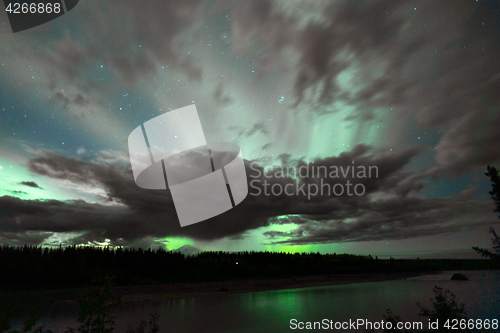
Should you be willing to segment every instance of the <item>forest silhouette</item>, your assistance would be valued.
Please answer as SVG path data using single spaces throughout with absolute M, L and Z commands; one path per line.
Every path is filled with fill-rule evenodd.
M 445 270 L 472 269 L 489 269 L 498 268 L 498 262 L 487 260 L 431 259 L 422 260 L 418 259 L 404 260 L 380 259 L 369 256 L 360 256 L 344 254 L 254 252 L 206 252 L 186 256 L 180 253 L 161 249 L 151 249 L 79 247 L 75 246 L 52 248 L 43 248 L 34 246 L 14 247 L 3 246 L 0 250 L 0 284 L 2 289 L 41 289 L 67 287 L 89 286 L 92 281 L 107 276 L 115 276 L 115 284 L 120 285 L 154 284 L 161 283 L 222 281 L 227 280 L 302 276 L 323 274 L 356 273 L 417 272 Z

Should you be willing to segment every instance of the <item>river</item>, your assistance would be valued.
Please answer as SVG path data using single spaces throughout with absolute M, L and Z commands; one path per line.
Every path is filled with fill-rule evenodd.
M 463 274 L 469 277 L 469 281 L 450 281 L 451 275 L 455 272 L 444 272 L 438 275 L 428 275 L 401 280 L 352 284 L 235 294 L 223 294 L 219 296 L 178 299 L 173 299 L 155 302 L 126 303 L 114 312 L 116 319 L 116 332 L 125 332 L 128 325 L 136 326 L 141 318 L 148 318 L 148 313 L 157 312 L 160 316 L 159 324 L 162 332 L 223 332 L 240 333 L 309 331 L 297 329 L 291 323 L 321 322 L 325 319 L 340 323 L 362 319 L 373 322 L 380 322 L 387 308 L 391 310 L 405 321 L 419 321 L 427 326 L 427 319 L 419 317 L 417 303 L 430 307 L 429 299 L 434 297 L 433 286 L 438 286 L 451 290 L 457 297 L 458 303 L 464 303 L 468 318 L 477 319 L 500 319 L 500 271 L 464 271 Z M 77 327 L 76 316 L 42 317 L 40 323 L 56 332 L 64 332 L 67 326 Z

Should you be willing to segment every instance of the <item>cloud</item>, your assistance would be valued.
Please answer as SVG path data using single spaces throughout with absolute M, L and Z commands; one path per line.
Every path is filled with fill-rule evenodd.
M 228 130 L 234 130 L 238 132 L 237 136 L 240 137 L 249 137 L 255 134 L 260 134 L 258 133 L 265 135 L 269 134 L 269 131 L 267 127 L 263 121 L 259 121 L 252 126 L 252 128 L 244 128 L 240 126 L 232 126 L 228 127 Z M 268 148 L 269 146 L 265 147 Z
M 255 123 L 252 128 L 248 129 L 244 129 L 240 131 L 239 136 L 249 137 L 253 135 L 258 133 L 266 135 L 270 133 L 267 127 L 263 121 L 259 122 Z
M 440 166 L 429 171 L 435 176 L 442 175 L 451 172 L 455 174 L 465 171 L 471 167 L 484 167 L 484 165 L 500 163 L 500 134 L 498 130 L 500 123 L 500 116 L 498 112 L 493 109 L 488 110 L 480 108 L 473 110 L 460 121 L 457 122 L 448 132 L 444 134 L 437 146 L 437 151 L 436 160 Z
M 269 232 L 265 233 L 273 244 L 319 244 L 341 242 L 372 241 L 383 240 L 397 240 L 469 230 L 479 226 L 484 226 L 495 223 L 495 218 L 482 213 L 492 210 L 490 202 L 479 202 L 469 199 L 428 199 L 420 197 L 400 197 L 367 203 L 359 208 L 356 213 L 351 215 L 349 220 L 326 218 L 320 221 L 313 216 L 303 216 L 304 221 L 297 222 L 293 220 L 291 223 L 297 224 L 297 228 L 289 232 Z M 288 219 L 283 219 L 280 223 L 287 223 Z M 281 240 L 275 240 L 278 236 Z
M 294 87 L 297 105 L 303 101 L 307 90 L 317 90 L 317 101 L 321 104 L 330 104 L 335 96 L 340 93 L 336 78 L 347 68 L 353 59 L 347 60 L 347 55 L 354 55 L 356 61 L 374 52 L 380 53 L 387 50 L 390 43 L 397 44 L 398 40 L 394 40 L 395 36 L 405 23 L 394 4 L 383 1 L 373 2 L 360 6 L 349 1 L 341 1 L 324 5 L 322 9 L 322 19 L 305 21 L 294 15 L 281 11 L 279 7 L 265 1 L 254 1 L 241 6 L 235 6 L 235 14 L 233 20 L 233 29 L 235 48 L 244 49 L 252 47 L 257 39 L 263 49 L 264 54 L 278 55 L 288 48 L 298 53 L 300 60 L 296 62 L 296 73 Z M 265 55 L 262 61 L 269 62 Z M 394 15 L 387 15 L 389 11 Z
M 136 186 L 129 166 L 122 163 L 105 164 L 67 157 L 48 151 L 42 156 L 31 159 L 28 164 L 30 171 L 39 175 L 104 188 L 107 198 L 116 205 L 108 205 L 83 201 L 27 200 L 6 196 L 0 198 L 1 237 L 10 242 L 19 235 L 18 242 L 29 233 L 78 233 L 68 243 L 79 244 L 110 239 L 112 244 L 128 246 L 165 237 L 186 237 L 202 240 L 215 240 L 225 238 L 243 238 L 246 232 L 263 226 L 288 224 L 294 228 L 288 233 L 273 231 L 265 234 L 274 243 L 301 244 L 390 239 L 403 239 L 408 237 L 439 234 L 467 229 L 494 222 L 494 216 L 486 214 L 491 210 L 489 202 L 480 202 L 469 196 L 460 196 L 456 198 L 427 198 L 419 194 L 423 187 L 421 180 L 423 176 L 404 170 L 410 160 L 421 152 L 422 148 L 412 148 L 393 153 L 378 151 L 366 146 L 355 146 L 352 151 L 307 163 L 302 160 L 285 159 L 288 166 L 302 171 L 302 180 L 298 183 L 292 174 L 286 175 L 277 173 L 279 168 L 272 169 L 265 168 L 255 161 L 246 161 L 247 176 L 250 184 L 250 193 L 241 204 L 223 214 L 197 224 L 181 228 L 178 221 L 170 192 L 166 190 L 145 190 Z M 347 180 L 362 184 L 367 192 L 364 196 L 348 195 L 346 191 L 341 195 L 309 195 L 296 190 L 301 186 L 306 189 L 322 181 L 332 187 L 336 184 L 345 184 Z M 350 172 L 345 179 L 319 176 L 317 171 L 324 167 L 331 171 L 336 167 L 346 168 L 354 165 L 358 167 L 378 166 L 378 177 L 360 178 Z M 280 186 L 287 186 L 294 195 L 265 195 Z M 44 237 L 35 238 L 42 242 Z
M 280 77 L 290 78 L 296 106 L 300 106 L 316 115 L 342 110 L 336 104 L 355 108 L 345 119 L 376 122 L 379 114 L 391 110 L 388 117 L 393 133 L 389 134 L 391 143 L 404 142 L 409 124 L 440 133 L 433 138 L 438 166 L 434 174 L 461 173 L 478 166 L 500 163 L 497 131 L 493 130 L 500 122 L 500 57 L 498 53 L 498 30 L 492 22 L 497 22 L 495 5 L 484 1 L 432 2 L 413 5 L 401 2 L 375 1 L 360 5 L 351 1 L 317 2 L 308 5 L 259 0 L 242 3 L 226 1 L 215 4 L 229 13 L 230 46 L 233 54 L 256 57 L 258 79 L 273 71 Z M 109 109 L 110 96 L 115 96 L 120 84 L 134 87 L 143 79 L 156 77 L 161 63 L 176 73 L 185 73 L 191 80 L 199 80 L 204 72 L 204 53 L 186 52 L 207 25 L 203 13 L 215 14 L 212 8 L 201 0 L 183 1 L 150 1 L 144 3 L 128 0 L 119 4 L 105 3 L 97 7 L 79 6 L 74 22 L 61 17 L 61 35 L 43 42 L 27 39 L 27 43 L 8 43 L 16 46 L 2 49 L 4 59 L 19 59 L 19 66 L 12 67 L 13 78 L 29 78 L 30 66 L 37 69 L 49 89 L 53 105 L 72 110 L 76 119 L 86 118 L 89 122 L 110 119 L 102 115 Z M 219 105 L 227 105 L 233 101 L 225 94 L 224 82 L 220 81 L 213 92 L 212 99 Z
M 66 110 L 79 111 L 74 116 L 78 119 L 88 116 L 94 109 L 107 105 L 104 101 L 120 87 L 134 88 L 144 78 L 156 76 L 161 66 L 166 66 L 174 72 L 186 75 L 192 82 L 201 80 L 203 72 L 201 62 L 194 55 L 184 51 L 186 45 L 185 41 L 190 39 L 202 28 L 203 0 L 173 1 L 154 0 L 141 4 L 132 0 L 126 0 L 119 3 L 88 3 L 81 5 L 68 18 L 64 17 L 58 20 L 57 34 L 48 34 L 44 41 L 40 41 L 37 34 L 27 34 L 25 39 L 14 46 L 6 40 L 9 46 L 4 48 L 0 54 L 3 60 L 18 59 L 19 63 L 27 64 L 28 71 L 33 68 L 37 69 L 37 76 L 42 79 L 42 89 L 46 89 L 51 102 L 58 107 Z M 21 79 L 25 76 L 22 68 L 12 68 L 12 77 Z M 5 36 L 14 40 L 10 34 Z
M 302 8 L 301 15 L 278 2 L 254 1 L 233 8 L 233 49 L 238 50 L 258 49 L 267 68 L 269 64 L 268 56 L 282 60 L 288 59 L 291 53 L 299 60 L 294 64 L 295 76 L 294 81 L 295 105 L 307 105 L 318 115 L 338 111 L 335 102 L 355 106 L 357 117 L 364 120 L 375 119 L 374 112 L 379 109 L 391 110 L 390 117 L 395 125 L 392 140 L 397 143 L 405 139 L 406 126 L 411 123 L 443 134 L 436 146 L 436 159 L 439 165 L 434 174 L 461 173 L 478 166 L 500 163 L 498 131 L 494 130 L 500 123 L 500 58 L 498 51 L 498 27 L 491 23 L 498 20 L 496 7 L 493 3 L 464 1 L 423 3 L 416 6 L 400 2 L 376 1 L 360 4 L 347 0 L 319 3 L 310 10 Z M 274 68 L 279 67 L 280 61 L 276 60 Z
M 11 246 L 22 246 L 26 244 L 29 245 L 38 245 L 42 243 L 46 239 L 50 237 L 54 233 L 48 232 L 32 231 L 28 231 L 20 233 L 17 233 L 0 231 L 0 242 L 4 244 L 8 244 Z
M 227 96 L 227 92 L 224 91 L 223 83 L 221 79 L 218 85 L 216 90 L 214 93 L 213 98 L 217 103 L 217 104 L 221 106 L 225 106 L 230 105 L 233 101 L 232 97 Z
M 39 185 L 32 181 L 24 181 L 19 183 L 22 185 L 23 185 L 34 188 L 42 189 Z
M 193 79 L 199 79 L 201 75 L 201 69 L 193 60 L 191 56 L 181 54 L 183 34 L 188 32 L 197 26 L 197 21 L 201 20 L 202 8 L 202 1 L 194 0 L 180 2 L 155 0 L 142 4 L 129 0 L 123 2 L 118 5 L 110 3 L 99 5 L 99 11 L 92 12 L 89 16 L 90 21 L 85 24 L 88 28 L 85 43 L 68 39 L 62 41 L 56 51 L 52 53 L 55 65 L 63 70 L 70 79 L 76 76 L 84 67 L 93 61 L 97 61 L 113 70 L 116 74 L 130 84 L 134 85 L 144 76 L 156 73 L 159 63 L 167 64 L 184 72 Z
M 8 191 L 10 192 L 17 195 L 28 195 L 28 193 L 24 191 Z
M 264 145 L 261 147 L 262 152 L 263 151 L 265 151 L 271 147 L 272 147 L 273 144 L 272 143 L 268 143 Z

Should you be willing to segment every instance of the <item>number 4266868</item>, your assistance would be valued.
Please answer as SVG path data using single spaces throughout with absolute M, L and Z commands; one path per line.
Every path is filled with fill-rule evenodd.
M 6 8 L 6 12 L 13 14 L 47 14 L 56 13 L 56 14 L 60 13 L 62 9 L 60 3 L 21 3 L 15 2 L 17 3 L 9 3 Z
M 483 319 L 485 320 L 479 319 L 475 319 L 477 320 L 472 319 L 466 320 L 468 319 L 448 319 L 443 326 L 448 329 L 453 330 L 458 330 L 469 329 L 473 330 L 484 329 L 495 329 L 495 330 L 499 328 L 499 323 L 498 319 Z

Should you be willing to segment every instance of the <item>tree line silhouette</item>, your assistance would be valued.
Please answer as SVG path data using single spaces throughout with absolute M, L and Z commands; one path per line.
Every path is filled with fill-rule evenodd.
M 116 285 L 128 285 L 182 282 L 196 282 L 277 277 L 286 277 L 325 274 L 355 273 L 435 271 L 449 269 L 484 269 L 495 268 L 489 260 L 396 260 L 392 258 L 383 260 L 369 256 L 360 256 L 345 254 L 338 254 L 265 252 L 207 252 L 186 256 L 178 252 L 161 249 L 151 249 L 82 247 L 75 246 L 52 248 L 45 248 L 34 246 L 14 247 L 2 246 L 0 251 L 0 286 L 4 289 L 41 289 L 61 287 L 89 286 L 93 280 L 107 276 L 115 276 Z

